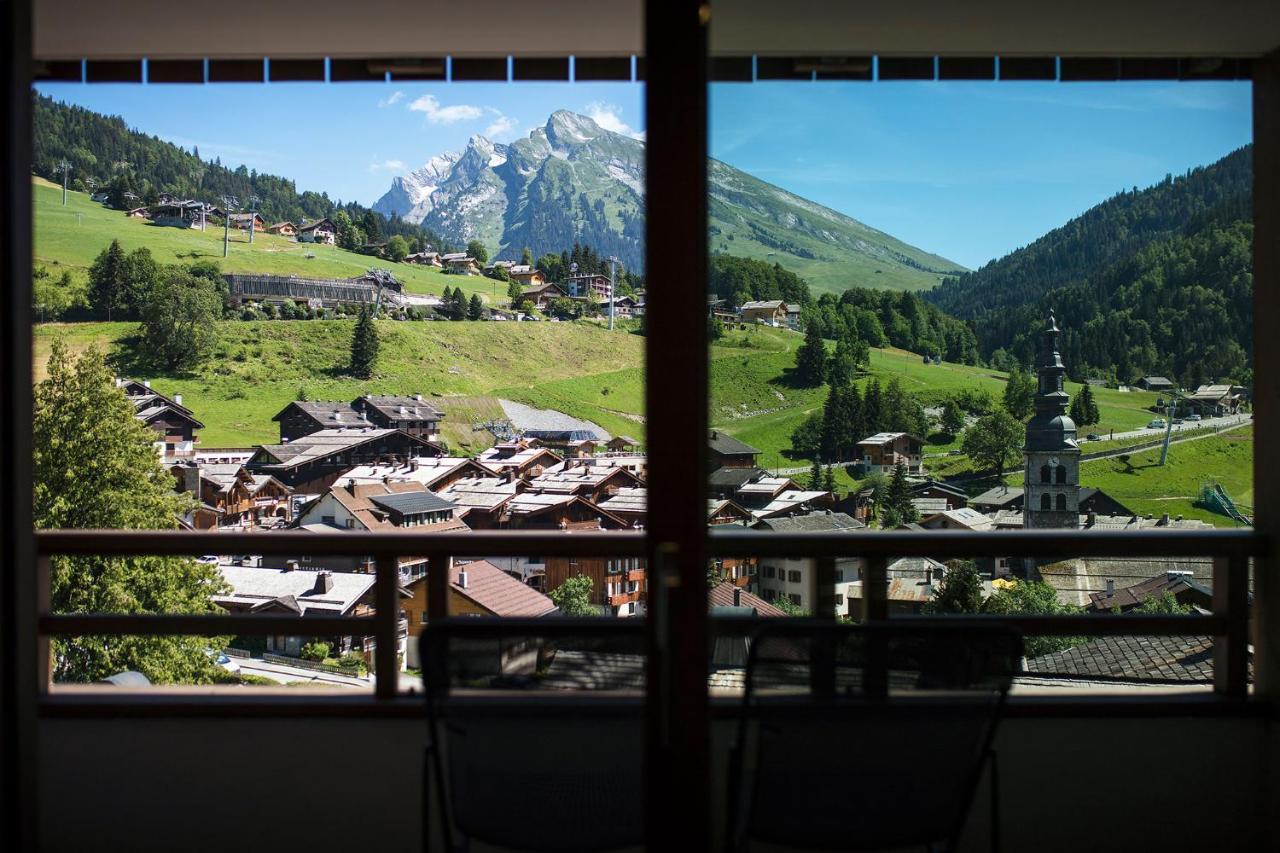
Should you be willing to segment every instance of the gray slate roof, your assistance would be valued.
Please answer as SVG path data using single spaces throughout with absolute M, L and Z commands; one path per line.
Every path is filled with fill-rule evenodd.
M 369 500 L 374 504 L 382 508 L 404 515 L 429 512 L 436 512 L 455 509 L 455 504 L 429 491 L 405 492 L 369 496 Z
M 1027 675 L 1069 677 L 1084 680 L 1135 681 L 1173 683 L 1213 683 L 1213 641 L 1211 637 L 1119 636 L 1098 638 L 1063 651 L 1028 659 Z
M 752 526 L 762 529 L 790 533 L 851 530 L 866 528 L 865 524 L 844 513 L 819 511 L 805 514 L 785 517 L 762 519 Z
M 715 452 L 726 455 L 759 454 L 761 451 L 736 439 L 719 430 L 710 430 L 709 435 L 709 447 Z

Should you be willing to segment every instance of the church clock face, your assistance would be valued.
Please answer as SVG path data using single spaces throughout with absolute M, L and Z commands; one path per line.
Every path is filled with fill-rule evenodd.
M 1057 456 L 1048 458 L 1048 464 L 1052 466 L 1056 466 L 1059 461 Z

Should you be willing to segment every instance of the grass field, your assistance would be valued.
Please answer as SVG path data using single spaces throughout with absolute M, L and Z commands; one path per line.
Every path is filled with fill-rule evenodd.
M 1227 517 L 1192 505 L 1205 483 L 1219 483 L 1236 504 L 1251 508 L 1253 498 L 1253 427 L 1243 427 L 1220 435 L 1172 445 L 1166 465 L 1159 467 L 1160 448 L 1132 454 L 1127 460 L 1118 457 L 1084 462 L 1081 468 L 1081 484 L 1100 488 L 1138 514 L 1157 516 L 1167 512 L 1171 515 L 1202 519 L 1217 526 L 1232 527 L 1240 525 Z
M 470 429 L 471 424 L 502 417 L 495 390 L 579 379 L 584 363 L 606 373 L 640 364 L 643 339 L 624 332 L 611 333 L 592 324 L 379 322 L 382 344 L 377 377 L 364 382 L 345 375 L 353 321 L 222 321 L 216 355 L 197 371 L 187 375 L 160 374 L 135 361 L 128 340 L 137 328 L 133 323 L 45 324 L 35 330 L 35 378 L 41 378 L 52 339 L 60 335 L 74 352 L 94 345 L 113 356 L 119 373 L 149 379 L 162 394 L 180 393 L 207 427 L 200 435 L 205 446 L 243 446 L 276 440 L 279 431 L 270 418 L 294 399 L 351 399 L 362 393 L 423 393 L 448 413 L 443 436 L 452 444 L 474 452 L 486 445 Z
M 61 205 L 61 188 L 40 178 L 33 178 L 35 262 L 53 269 L 87 270 L 94 258 L 116 238 L 127 252 L 145 245 L 160 263 L 190 262 L 197 260 L 215 260 L 224 273 L 251 272 L 345 278 L 360 275 L 373 266 L 390 269 L 410 293 L 441 294 L 446 286 L 481 295 L 487 301 L 506 302 L 506 284 L 478 276 L 447 275 L 437 269 L 379 259 L 328 246 L 294 242 L 275 235 L 257 233 L 251 245 L 245 232 L 232 232 L 228 258 L 223 258 L 223 228 L 210 225 L 206 231 L 158 226 L 91 201 L 85 193 L 68 192 L 68 206 Z

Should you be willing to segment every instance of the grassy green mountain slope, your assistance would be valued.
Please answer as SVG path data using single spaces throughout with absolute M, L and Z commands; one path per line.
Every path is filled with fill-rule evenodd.
M 34 261 L 54 269 L 86 270 L 98 254 L 117 238 L 126 251 L 145 246 L 161 264 L 209 259 L 217 261 L 223 272 L 254 272 L 342 278 L 360 275 L 371 267 L 389 268 L 410 292 L 440 294 L 446 286 L 462 288 L 465 293 L 479 292 L 483 297 L 505 299 L 505 284 L 476 276 L 446 275 L 434 268 L 392 262 L 328 246 L 294 242 L 271 234 L 256 234 L 251 245 L 245 232 L 232 232 L 229 257 L 222 258 L 223 229 L 210 225 L 206 231 L 157 226 L 144 219 L 130 217 L 90 200 L 85 193 L 67 192 L 68 205 L 61 206 L 61 188 L 39 178 L 33 178 L 34 246 Z
M 710 245 L 712 253 L 742 256 L 775 262 L 806 279 L 815 290 L 838 293 L 853 285 L 896 290 L 916 290 L 932 288 L 945 278 L 965 271 L 961 265 L 910 245 L 847 216 L 783 190 L 714 159 L 709 164 Z

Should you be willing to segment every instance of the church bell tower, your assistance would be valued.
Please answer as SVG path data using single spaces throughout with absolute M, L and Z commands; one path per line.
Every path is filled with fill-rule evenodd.
M 1073 529 L 1079 527 L 1079 476 L 1080 450 L 1077 442 L 1075 422 L 1067 415 L 1069 397 L 1064 388 L 1065 369 L 1058 351 L 1059 330 L 1051 311 L 1046 326 L 1041 333 L 1037 388 L 1034 414 L 1026 426 L 1024 453 L 1024 529 Z

